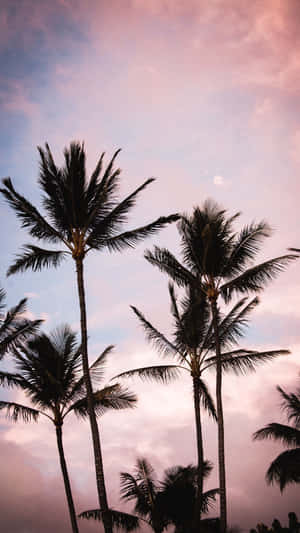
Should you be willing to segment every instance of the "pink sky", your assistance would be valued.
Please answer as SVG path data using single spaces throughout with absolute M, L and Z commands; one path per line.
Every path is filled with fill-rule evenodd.
M 103 149 L 109 157 L 117 147 L 123 147 L 117 163 L 122 169 L 122 196 L 151 175 L 158 178 L 141 197 L 132 217 L 132 225 L 147 222 L 161 214 L 190 210 L 211 196 L 232 213 L 242 211 L 241 224 L 266 219 L 274 229 L 274 234 L 262 251 L 259 260 L 284 253 L 288 246 L 300 246 L 299 217 L 300 118 L 299 111 L 300 67 L 299 37 L 300 9 L 298 0 L 208 0 L 132 0 L 92 1 L 68 0 L 40 2 L 22 0 L 1 3 L 0 12 L 0 106 L 3 125 L 0 146 L 1 176 L 10 175 L 19 190 L 38 204 L 36 145 L 48 141 L 59 162 L 64 147 L 73 139 L 85 140 L 90 171 Z M 298 487 L 291 487 L 281 495 L 278 487 L 268 488 L 263 477 L 270 462 L 283 448 L 268 442 L 252 443 L 251 433 L 271 421 L 283 421 L 276 384 L 292 392 L 298 384 L 300 339 L 299 265 L 295 264 L 265 291 L 242 346 L 260 348 L 289 348 L 293 354 L 258 370 L 255 375 L 239 378 L 229 376 L 225 378 L 224 393 L 230 523 L 247 530 L 261 520 L 270 524 L 275 516 L 286 523 L 288 511 L 300 512 Z M 95 357 L 107 344 L 117 344 L 107 371 L 107 379 L 122 370 L 158 361 L 128 306 L 134 304 L 165 333 L 171 331 L 166 279 L 143 260 L 143 250 L 157 243 L 179 253 L 177 229 L 173 226 L 135 250 L 119 255 L 92 255 L 87 262 L 87 287 L 91 358 Z M 190 380 L 184 378 L 168 387 L 131 381 L 130 386 L 139 393 L 139 407 L 133 412 L 107 414 L 101 422 L 105 467 L 111 505 L 119 506 L 119 471 L 132 469 L 137 455 L 145 455 L 161 473 L 166 467 L 195 461 L 195 441 Z M 1 417 L 2 487 L 1 519 L 10 533 L 50 531 L 61 533 L 69 529 L 56 451 L 54 431 L 47 424 L 14 426 Z M 1 241 L 2 245 L 1 284 L 7 291 L 10 306 L 27 293 L 31 293 L 29 307 L 34 316 L 45 317 L 46 331 L 67 320 L 76 330 L 80 329 L 73 268 L 69 262 L 59 270 L 4 278 L 14 253 L 28 239 L 10 209 L 1 200 Z M 78 510 L 96 506 L 96 501 L 88 426 L 71 419 L 65 430 L 65 442 Z M 205 455 L 216 464 L 216 427 L 205 419 Z M 93 524 L 81 524 L 82 532 L 100 530 Z M 216 467 L 208 486 L 217 486 Z M 49 515 L 47 529 L 44 520 L 47 507 Z

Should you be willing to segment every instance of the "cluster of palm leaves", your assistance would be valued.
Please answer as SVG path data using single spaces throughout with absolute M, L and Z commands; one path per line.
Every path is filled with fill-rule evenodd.
M 253 262 L 263 242 L 270 234 L 270 227 L 264 222 L 250 224 L 237 233 L 233 226 L 239 214 L 228 218 L 227 212 L 211 201 L 205 202 L 202 208 L 196 207 L 190 216 L 173 214 L 138 228 L 121 231 L 139 193 L 154 180 L 150 178 L 122 201 L 118 197 L 120 169 L 113 168 L 118 150 L 104 169 L 104 153 L 100 158 L 90 179 L 86 174 L 84 145 L 73 142 L 64 153 L 64 164 L 61 168 L 56 165 L 49 147 L 39 148 L 40 160 L 39 182 L 45 216 L 15 189 L 10 178 L 3 179 L 2 193 L 31 237 L 50 244 L 50 248 L 42 248 L 35 243 L 27 243 L 8 271 L 8 275 L 29 270 L 37 271 L 45 267 L 58 267 L 68 255 L 75 261 L 82 341 L 77 345 L 74 333 L 66 326 L 49 335 L 40 334 L 26 341 L 26 335 L 34 333 L 39 323 L 19 323 L 17 331 L 11 315 L 2 321 L 7 335 L 0 339 L 1 354 L 9 349 L 16 364 L 16 373 L 1 372 L 1 384 L 21 388 L 31 400 L 33 407 L 2 401 L 0 405 L 12 419 L 36 420 L 40 415 L 49 417 L 54 423 L 73 532 L 78 532 L 78 528 L 62 442 L 62 427 L 65 416 L 71 412 L 89 419 L 93 445 L 99 509 L 82 516 L 101 518 L 106 533 L 112 533 L 113 527 L 136 528 L 141 517 L 149 522 L 155 531 L 161 531 L 170 523 L 175 524 L 177 533 L 185 531 L 199 532 L 201 525 L 201 513 L 207 509 L 203 483 L 207 469 L 203 447 L 201 409 L 205 408 L 217 422 L 220 510 L 220 532 L 225 533 L 227 526 L 224 423 L 222 395 L 223 372 L 232 371 L 239 373 L 255 370 L 257 365 L 271 360 L 288 350 L 258 351 L 241 348 L 239 342 L 251 312 L 259 304 L 256 296 L 248 301 L 249 295 L 260 291 L 298 255 L 289 254 L 274 258 L 257 265 Z M 98 383 L 102 375 L 102 365 L 112 347 L 107 348 L 91 366 L 88 355 L 88 332 L 84 277 L 84 259 L 90 252 L 104 250 L 119 251 L 132 246 L 176 220 L 181 241 L 182 257 L 180 262 L 168 249 L 156 247 L 145 253 L 145 259 L 169 276 L 183 294 L 180 300 L 173 284 L 168 284 L 174 329 L 171 341 L 150 323 L 138 309 L 133 310 L 144 327 L 147 337 L 161 353 L 175 358 L 175 363 L 128 370 L 121 377 L 136 375 L 168 383 L 182 371 L 188 371 L 192 377 L 197 444 L 197 466 L 181 472 L 167 472 L 165 480 L 159 486 L 153 485 L 153 507 L 146 508 L 136 493 L 130 491 L 130 482 L 137 488 L 151 478 L 151 467 L 146 460 L 139 460 L 137 471 L 144 465 L 145 478 L 136 478 L 127 474 L 122 475 L 122 494 L 125 499 L 135 498 L 138 517 L 110 509 L 104 477 L 102 453 L 97 417 L 107 409 L 129 407 L 135 403 L 135 396 L 117 383 L 98 390 Z M 179 482 L 188 474 L 193 495 L 186 522 L 177 524 L 170 514 L 155 512 L 167 489 L 167 477 L 182 487 Z M 209 369 L 216 370 L 216 405 L 204 377 Z M 238 296 L 243 296 L 228 309 L 227 305 Z M 25 302 L 13 311 L 18 314 Z

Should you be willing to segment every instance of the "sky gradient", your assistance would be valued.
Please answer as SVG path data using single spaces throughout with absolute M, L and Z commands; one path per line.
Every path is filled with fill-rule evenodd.
M 236 226 L 265 218 L 275 231 L 259 255 L 259 261 L 285 253 L 287 246 L 300 247 L 299 218 L 300 121 L 299 114 L 300 68 L 300 6 L 298 0 L 208 0 L 56 0 L 42 2 L 31 0 L 3 0 L 0 9 L 0 100 L 1 116 L 0 143 L 0 177 L 10 176 L 17 189 L 39 206 L 37 146 L 48 142 L 58 162 L 62 162 L 62 150 L 73 139 L 85 142 L 90 172 L 104 150 L 108 160 L 117 148 L 122 147 L 117 164 L 122 169 L 121 197 L 152 176 L 157 178 L 140 197 L 129 225 L 141 225 L 164 213 L 189 212 L 210 196 L 231 213 L 243 212 Z M 265 290 L 242 345 L 253 349 L 288 348 L 293 352 L 245 377 L 225 376 L 224 394 L 229 512 L 229 523 L 247 530 L 261 520 L 270 524 L 275 516 L 286 524 L 288 511 L 300 512 L 298 487 L 290 487 L 281 495 L 278 487 L 267 487 L 263 476 L 270 462 L 284 448 L 267 442 L 252 443 L 252 432 L 272 421 L 284 421 L 276 388 L 277 383 L 291 393 L 298 385 L 300 343 L 299 264 L 294 264 Z M 178 236 L 175 224 L 133 250 L 119 254 L 91 254 L 86 261 L 86 273 L 90 355 L 93 360 L 109 343 L 116 346 L 107 369 L 107 379 L 124 370 L 161 361 L 149 344 L 128 305 L 135 305 L 160 329 L 168 333 L 171 327 L 166 278 L 144 260 L 143 251 L 158 243 L 179 254 Z M 100 423 L 110 505 L 119 507 L 119 471 L 131 471 L 137 456 L 145 455 L 161 475 L 164 469 L 177 464 L 185 465 L 195 461 L 195 439 L 190 376 L 167 386 L 130 381 L 130 387 L 140 395 L 138 409 L 105 415 Z M 69 525 L 53 430 L 47 422 L 14 425 L 2 417 L 0 447 L 1 519 L 10 533 L 68 532 Z M 66 261 L 60 269 L 6 278 L 6 270 L 22 244 L 30 241 L 11 210 L 1 198 L 0 240 L 1 244 L 0 284 L 6 289 L 9 307 L 27 294 L 31 316 L 44 319 L 46 332 L 67 321 L 78 332 L 79 316 L 73 263 Z M 71 418 L 65 429 L 65 446 L 78 511 L 97 506 L 88 425 Z M 216 426 L 205 417 L 205 454 L 216 465 L 207 487 L 217 486 Z M 0 398 L 21 399 L 21 395 L 1 389 Z M 99 525 L 81 523 L 81 532 L 99 531 Z M 213 373 L 208 381 L 213 389 Z

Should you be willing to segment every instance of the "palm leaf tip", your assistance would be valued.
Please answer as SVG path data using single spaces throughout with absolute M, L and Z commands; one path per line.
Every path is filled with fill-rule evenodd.
M 6 410 L 6 417 L 13 422 L 17 422 L 21 419 L 26 423 L 33 421 L 37 421 L 39 417 L 39 411 L 35 409 L 13 402 L 0 401 L 0 410 Z
M 23 253 L 17 255 L 15 261 L 9 268 L 7 272 L 7 276 L 20 272 L 23 272 L 27 270 L 39 271 L 43 268 L 48 268 L 52 265 L 56 269 L 61 263 L 66 256 L 66 252 L 59 250 L 46 250 L 33 245 L 23 245 Z
M 294 252 L 298 254 L 300 254 L 300 249 L 298 248 L 288 248 L 288 250 Z
M 156 365 L 158 366 L 143 367 L 126 371 L 125 371 L 111 379 L 126 378 L 133 377 L 137 376 L 143 380 L 152 380 L 167 384 L 172 381 L 179 377 L 181 368 L 176 365 Z

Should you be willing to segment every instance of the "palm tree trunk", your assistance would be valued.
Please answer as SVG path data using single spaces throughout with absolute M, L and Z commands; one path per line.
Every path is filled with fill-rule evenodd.
M 203 485 L 203 463 L 204 459 L 203 454 L 203 446 L 202 431 L 200 409 L 200 388 L 199 381 L 198 377 L 193 377 L 193 392 L 194 400 L 195 420 L 196 428 L 197 450 L 197 489 L 195 507 L 193 523 L 193 533 L 197 533 L 200 531 L 201 509 L 202 505 Z
M 221 355 L 218 326 L 217 313 L 217 307 L 216 298 L 214 297 L 210 299 L 215 340 L 216 362 L 216 396 L 217 410 L 218 432 L 218 451 L 219 473 L 220 506 L 220 533 L 226 533 L 227 527 L 227 514 L 226 491 L 225 457 L 224 425 L 222 398 L 222 372 Z
M 69 511 L 72 528 L 73 533 L 79 533 L 75 509 L 72 495 L 70 482 L 65 459 L 62 440 L 62 425 L 56 425 L 56 435 L 60 461 L 63 478 Z
M 76 260 L 77 281 L 80 307 L 81 336 L 82 348 L 82 359 L 83 371 L 87 395 L 89 417 L 93 443 L 95 466 L 97 491 L 98 493 L 99 505 L 102 511 L 104 530 L 105 528 L 105 533 L 112 533 L 112 524 L 107 499 L 104 476 L 102 456 L 99 431 L 93 403 L 93 393 L 89 370 L 87 336 L 87 329 L 86 308 L 83 275 L 83 260 L 80 258 Z

